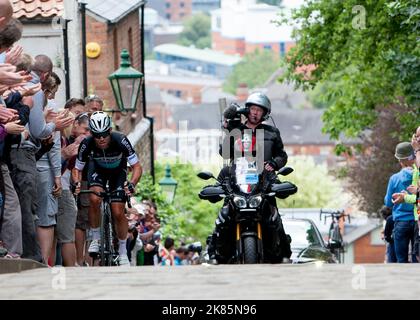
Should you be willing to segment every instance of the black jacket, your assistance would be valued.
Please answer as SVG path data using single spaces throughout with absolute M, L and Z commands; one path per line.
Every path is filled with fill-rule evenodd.
M 25 125 L 29 122 L 30 107 L 22 103 L 22 97 L 20 93 L 16 92 L 12 94 L 4 101 L 8 109 L 9 108 L 17 110 L 18 112 L 20 123 L 18 124 Z
M 270 162 L 273 166 L 275 170 L 278 170 L 286 165 L 288 157 L 286 152 L 285 152 L 283 143 L 278 129 L 272 126 L 265 124 L 259 124 L 252 132 L 253 137 L 256 138 L 256 130 L 260 129 L 264 130 L 264 162 Z M 230 131 L 230 135 L 227 134 L 219 148 L 219 154 L 225 159 L 231 159 L 232 161 L 234 155 L 241 156 L 238 152 L 241 153 L 235 147 L 235 141 L 237 137 L 234 136 L 234 131 Z M 243 123 L 238 129 L 244 134 L 244 130 L 252 130 Z M 257 149 L 256 151 L 254 147 L 253 155 L 255 158 Z
M 391 215 L 387 217 L 384 230 L 384 237 L 387 242 L 392 244 L 394 242 L 393 240 L 392 233 L 393 235 L 394 221 L 392 215 L 391 213 Z

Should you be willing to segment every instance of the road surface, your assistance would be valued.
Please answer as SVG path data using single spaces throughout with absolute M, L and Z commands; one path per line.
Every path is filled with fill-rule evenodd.
M 190 299 L 194 300 L 231 299 L 235 300 L 302 299 L 418 299 L 420 295 L 420 264 L 332 265 L 308 264 L 306 265 L 238 265 L 218 266 L 208 265 L 169 267 L 139 267 L 123 268 L 119 267 L 107 268 L 44 268 L 0 275 L 0 299 L 118 299 L 177 300 Z

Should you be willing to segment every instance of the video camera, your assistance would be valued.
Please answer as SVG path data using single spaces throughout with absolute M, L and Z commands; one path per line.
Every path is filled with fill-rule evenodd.
M 224 113 L 223 114 L 224 118 L 226 119 L 228 124 L 227 129 L 230 130 L 237 128 L 241 125 L 241 115 L 247 116 L 249 112 L 248 108 L 244 107 L 241 106 L 236 103 L 231 103 L 229 107 L 225 109 Z

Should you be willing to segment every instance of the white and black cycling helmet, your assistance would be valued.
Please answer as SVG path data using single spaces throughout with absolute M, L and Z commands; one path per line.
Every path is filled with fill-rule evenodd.
M 263 120 L 267 120 L 271 112 L 271 103 L 268 97 L 264 94 L 260 92 L 257 92 L 250 94 L 246 101 L 245 106 L 248 110 L 248 112 L 251 105 L 255 105 L 260 107 L 264 109 L 265 113 L 263 117 Z
M 89 122 L 89 127 L 92 133 L 95 134 L 100 134 L 109 131 L 111 128 L 111 119 L 105 112 L 101 111 L 95 111 L 91 116 Z

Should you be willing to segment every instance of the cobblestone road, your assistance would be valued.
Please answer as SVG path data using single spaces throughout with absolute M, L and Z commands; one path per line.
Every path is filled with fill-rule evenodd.
M 420 295 L 420 264 L 395 265 L 311 265 L 264 265 L 194 266 L 172 267 L 100 268 L 66 268 L 38 269 L 11 274 L 0 275 L 0 299 L 146 299 L 150 300 L 183 299 L 232 299 L 236 300 L 247 299 L 390 299 L 418 299 Z

